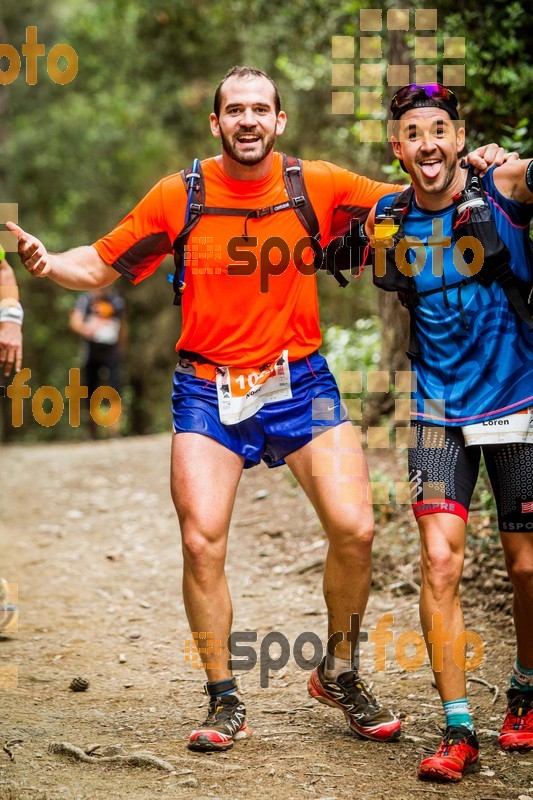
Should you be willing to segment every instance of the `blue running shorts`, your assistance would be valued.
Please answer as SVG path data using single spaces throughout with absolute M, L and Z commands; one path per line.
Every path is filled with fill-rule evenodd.
M 266 404 L 252 417 L 233 425 L 226 425 L 220 422 L 215 382 L 205 380 L 177 370 L 174 375 L 172 399 L 174 433 L 193 432 L 211 437 L 227 448 L 244 458 L 244 468 L 251 468 L 263 460 L 269 468 L 283 465 L 285 456 L 296 451 L 312 440 L 318 428 L 328 429 L 348 420 L 348 412 L 341 400 L 338 387 L 324 357 L 316 351 L 307 357 L 290 363 L 292 398 Z

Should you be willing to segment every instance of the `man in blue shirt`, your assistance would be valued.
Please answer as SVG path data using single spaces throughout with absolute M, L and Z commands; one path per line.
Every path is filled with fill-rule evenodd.
M 436 682 L 446 716 L 446 734 L 437 754 L 420 762 L 419 778 L 454 782 L 479 767 L 479 748 L 466 696 L 465 663 L 466 636 L 459 594 L 464 558 L 468 509 L 483 454 L 497 504 L 500 535 L 514 594 L 513 609 L 517 640 L 517 655 L 508 692 L 508 709 L 498 742 L 504 750 L 533 750 L 533 639 L 530 632 L 533 615 L 533 329 L 529 322 L 533 268 L 529 227 L 533 212 L 532 160 L 512 160 L 487 172 L 461 208 L 467 174 L 458 159 L 466 137 L 455 94 L 441 84 L 409 85 L 398 90 L 391 103 L 390 137 L 395 154 L 411 177 L 413 191 L 403 198 L 403 210 L 396 214 L 395 194 L 380 199 L 368 231 L 375 236 L 375 281 L 385 289 L 398 290 L 411 315 L 411 354 L 416 380 L 412 416 L 409 467 L 413 508 L 420 532 L 422 552 L 421 621 Z M 459 228 L 488 203 L 499 238 L 507 247 L 507 260 L 520 301 L 515 308 L 501 282 L 486 274 L 491 250 L 487 241 L 456 241 Z M 389 248 L 388 271 L 379 260 L 380 217 L 397 237 L 381 243 Z M 439 624 L 443 632 L 438 642 L 435 635 Z M 379 273 L 394 278 L 377 279 Z

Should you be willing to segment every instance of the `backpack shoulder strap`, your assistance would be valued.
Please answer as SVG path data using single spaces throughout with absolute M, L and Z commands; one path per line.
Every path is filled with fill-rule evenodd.
M 184 226 L 176 237 L 172 245 L 174 253 L 175 270 L 172 282 L 175 295 L 174 300 L 175 305 L 181 305 L 181 298 L 185 285 L 185 268 L 184 249 L 189 236 L 192 230 L 198 223 L 202 215 L 205 203 L 205 182 L 199 159 L 194 159 L 192 166 L 180 172 L 187 195 L 187 200 Z
M 315 269 L 325 269 L 333 275 L 341 287 L 348 286 L 348 281 L 332 260 L 328 259 L 320 243 L 321 236 L 319 222 L 306 189 L 302 161 L 298 158 L 283 154 L 283 173 L 286 190 L 295 212 L 313 242 L 314 260 Z
M 396 248 L 401 240 L 405 237 L 404 230 L 404 219 L 412 204 L 414 193 L 413 185 L 411 185 L 395 196 L 390 206 L 387 206 L 385 213 L 393 217 L 398 227 L 392 238 L 392 247 L 387 249 L 385 259 L 386 259 L 385 274 L 379 281 L 374 272 L 374 283 L 381 288 L 397 292 L 399 300 L 409 313 L 409 340 L 407 354 L 410 360 L 417 358 L 420 353 L 418 338 L 416 329 L 415 312 L 419 295 L 412 277 L 398 276 L 395 255 Z
M 506 244 L 499 234 L 491 205 L 485 198 L 484 190 L 479 178 L 475 175 L 471 166 L 468 171 L 464 190 L 454 197 L 456 208 L 454 216 L 453 233 L 454 242 L 463 236 L 470 236 L 478 240 L 483 245 L 483 262 L 481 270 L 472 277 L 486 287 L 495 281 L 500 285 L 507 298 L 509 305 L 530 330 L 533 330 L 533 307 L 531 302 L 533 294 L 533 283 L 521 280 L 514 272 L 511 266 L 511 255 Z M 501 212 L 495 209 L 496 213 Z
M 402 212 L 403 217 L 406 214 L 412 203 L 414 195 L 414 190 L 412 185 L 411 185 L 396 195 L 391 205 L 391 209 L 394 211 Z
M 286 189 L 289 199 L 293 201 L 293 207 L 300 221 L 310 236 L 318 241 L 320 234 L 319 223 L 307 192 L 304 179 L 303 171 L 303 167 L 301 159 L 283 154 L 283 175 Z
M 205 203 L 205 183 L 203 174 L 199 160 L 195 159 L 192 166 L 180 172 L 181 177 L 187 194 L 187 201 L 184 226 L 175 238 L 173 245 L 174 250 L 182 250 L 186 242 L 190 232 L 199 221 L 201 217 Z

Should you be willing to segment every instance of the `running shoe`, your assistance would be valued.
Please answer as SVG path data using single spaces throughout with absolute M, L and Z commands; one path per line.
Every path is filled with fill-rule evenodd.
M 0 577 L 0 632 L 16 632 L 18 620 L 18 605 L 13 600 L 10 584 L 4 579 Z
M 528 751 L 533 749 L 533 692 L 523 692 L 519 689 L 511 688 L 507 691 L 508 703 L 508 708 L 498 741 L 501 748 L 507 751 Z
M 188 749 L 205 752 L 212 751 L 223 751 L 231 749 L 235 741 L 250 736 L 251 732 L 246 723 L 246 712 L 244 704 L 234 693 L 217 697 L 213 697 L 210 701 L 208 716 L 200 729 L 193 730 L 189 738 Z
M 382 706 L 355 670 L 348 671 L 331 680 L 325 677 L 324 670 L 325 658 L 320 665 L 311 672 L 308 687 L 309 694 L 321 703 L 340 709 L 344 713 L 350 729 L 360 737 L 377 741 L 392 741 L 397 739 L 401 732 L 401 724 L 399 719 L 390 711 Z
M 418 778 L 443 782 L 457 782 L 461 780 L 463 775 L 479 771 L 480 766 L 479 755 L 479 743 L 475 734 L 462 725 L 457 727 L 447 727 L 443 740 L 436 754 L 423 760 L 420 764 L 418 770 Z

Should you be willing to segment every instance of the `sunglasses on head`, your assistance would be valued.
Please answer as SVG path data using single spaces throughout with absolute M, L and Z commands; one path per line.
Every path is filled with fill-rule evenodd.
M 409 100 L 413 94 L 420 92 L 424 92 L 427 98 L 431 100 L 437 99 L 446 102 L 451 103 L 454 108 L 458 108 L 458 100 L 454 93 L 448 88 L 438 83 L 432 83 L 428 84 L 411 84 L 403 87 L 396 92 L 392 98 L 390 107 L 392 111 L 397 108 L 405 102 Z

